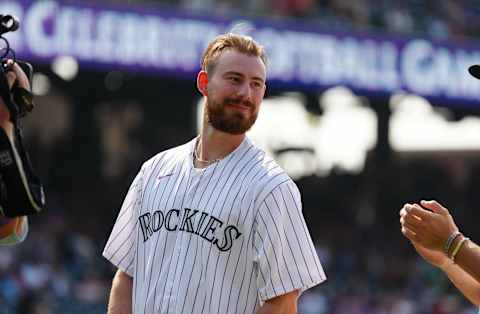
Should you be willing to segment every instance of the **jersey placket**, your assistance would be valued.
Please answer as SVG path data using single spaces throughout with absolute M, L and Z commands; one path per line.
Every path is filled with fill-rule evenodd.
M 170 314 L 175 313 L 177 292 L 174 286 L 180 284 L 181 278 L 176 278 L 180 274 L 176 270 L 177 264 L 180 263 L 180 256 L 183 245 L 175 245 L 172 254 L 172 258 L 171 267 L 169 271 L 171 275 L 167 277 L 167 281 L 164 294 L 164 299 L 161 313 Z M 195 197 L 195 191 L 198 191 L 197 187 L 201 182 L 202 177 L 205 175 L 205 172 L 213 169 L 196 169 L 192 168 L 190 174 L 191 180 L 187 187 L 184 204 L 192 204 L 192 202 Z M 177 228 L 175 241 L 178 243 L 184 242 L 182 231 L 181 233 Z

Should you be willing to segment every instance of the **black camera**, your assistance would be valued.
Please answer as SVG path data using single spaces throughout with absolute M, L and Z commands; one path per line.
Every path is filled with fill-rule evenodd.
M 33 67 L 28 63 L 16 59 L 15 54 L 8 41 L 3 35 L 6 33 L 16 31 L 20 25 L 19 21 L 11 15 L 0 15 L 0 43 L 4 43 L 0 50 L 0 95 L 10 114 L 10 119 L 13 125 L 13 134 L 9 135 L 4 127 L 0 127 L 0 216 L 15 217 L 34 214 L 43 210 L 45 206 L 45 199 L 43 186 L 36 175 L 30 162 L 28 154 L 23 144 L 23 137 L 21 128 L 18 121 L 34 108 L 33 95 L 31 91 L 19 86 L 17 81 L 10 87 L 7 77 L 8 72 L 12 71 L 12 67 L 16 62 L 27 76 L 31 87 L 33 72 Z
M 10 112 L 12 121 L 25 116 L 28 112 L 32 111 L 34 106 L 33 99 L 31 92 L 14 85 L 13 88 L 9 88 L 5 75 L 7 72 L 11 70 L 11 64 L 9 64 L 8 60 L 12 60 L 19 65 L 27 77 L 31 87 L 32 85 L 33 73 L 33 68 L 30 63 L 19 60 L 16 59 L 15 52 L 10 46 L 9 42 L 3 35 L 9 32 L 13 32 L 19 29 L 20 23 L 18 19 L 11 15 L 0 15 L 0 46 L 0 59 L 0 96 L 7 106 Z

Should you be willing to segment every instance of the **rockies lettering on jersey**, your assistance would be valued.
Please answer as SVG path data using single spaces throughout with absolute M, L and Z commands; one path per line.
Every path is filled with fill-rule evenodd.
M 153 213 L 147 212 L 139 217 L 139 221 L 141 228 L 144 242 L 148 240 L 153 234 L 153 233 L 161 230 L 165 222 L 165 229 L 168 231 L 176 231 L 179 225 L 178 222 L 182 220 L 179 230 L 198 235 L 217 246 L 220 251 L 226 251 L 230 250 L 233 244 L 233 241 L 239 238 L 241 234 L 236 226 L 229 225 L 224 228 L 223 234 L 223 238 L 221 241 L 214 235 L 216 230 L 224 225 L 224 223 L 216 217 L 210 216 L 207 223 L 203 224 L 205 218 L 209 216 L 208 213 L 202 212 L 201 217 L 197 220 L 192 222 L 192 218 L 200 211 L 185 208 L 183 212 L 183 218 L 179 218 L 178 214 L 180 211 L 176 209 L 169 210 L 165 216 L 162 211 L 158 210 Z M 177 218 L 177 222 L 173 228 L 169 228 L 172 215 L 172 211 Z M 197 223 L 196 227 L 193 226 Z
M 301 197 L 295 184 L 273 159 L 269 157 L 246 137 L 242 144 L 223 159 L 201 169 L 194 168 L 192 154 L 197 139 L 178 147 L 162 152 L 146 162 L 134 180 L 126 196 L 103 253 L 106 258 L 133 278 L 132 301 L 132 312 L 139 314 L 166 313 L 170 314 L 255 313 L 269 299 L 296 290 L 302 291 L 320 283 L 326 278 L 302 214 Z

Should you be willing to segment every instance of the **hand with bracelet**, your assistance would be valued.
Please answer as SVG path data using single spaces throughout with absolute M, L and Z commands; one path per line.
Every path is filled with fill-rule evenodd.
M 452 282 L 470 301 L 476 305 L 480 305 L 480 248 L 461 233 L 459 231 L 448 209 L 435 201 L 421 201 L 420 204 L 405 204 L 400 211 L 400 221 L 402 234 L 409 239 L 418 253 L 428 262 L 434 266 L 439 267 L 448 277 Z

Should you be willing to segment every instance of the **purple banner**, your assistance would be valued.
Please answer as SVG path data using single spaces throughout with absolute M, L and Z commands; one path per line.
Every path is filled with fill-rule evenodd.
M 467 73 L 468 66 L 480 62 L 480 46 L 479 42 L 457 43 L 437 42 L 421 38 L 395 38 L 369 34 L 335 33 L 311 25 L 289 24 L 263 20 L 248 20 L 190 15 L 185 12 L 162 10 L 145 7 L 85 5 L 80 3 L 52 1 L 1 1 L 0 13 L 16 15 L 22 22 L 21 29 L 15 33 L 6 35 L 21 58 L 49 64 L 56 56 L 71 56 L 77 59 L 82 67 L 98 67 L 102 69 L 126 69 L 168 76 L 173 75 L 192 79 L 199 67 L 200 56 L 208 41 L 218 34 L 229 31 L 237 25 L 265 46 L 269 57 L 269 84 L 286 89 L 318 90 L 337 85 L 348 86 L 358 93 L 374 96 L 383 96 L 399 91 L 411 92 L 451 106 L 466 104 L 477 105 L 480 98 L 480 82 L 473 79 Z

